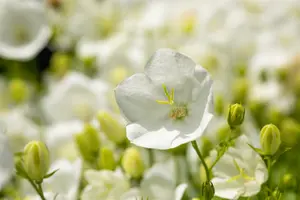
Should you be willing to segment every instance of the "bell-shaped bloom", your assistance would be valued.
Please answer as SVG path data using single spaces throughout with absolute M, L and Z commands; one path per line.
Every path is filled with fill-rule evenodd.
M 258 153 L 248 146 L 249 140 L 245 135 L 241 135 L 235 142 L 235 146 L 229 148 L 227 152 L 226 152 L 215 166 L 213 171 L 215 177 L 211 180 L 215 188 L 215 195 L 227 199 L 237 199 L 240 197 L 248 197 L 252 196 L 256 194 L 261 190 L 261 186 L 268 178 L 268 172 L 266 166 L 264 162 Z
M 39 52 L 48 42 L 51 35 L 51 30 L 47 23 L 46 13 L 44 4 L 41 2 L 30 0 L 25 1 L 19 0 L 2 0 L 0 3 L 0 22 L 1 26 L 0 33 L 0 57 L 6 58 L 8 59 L 25 61 L 34 58 Z
M 115 91 L 116 100 L 123 114 L 129 123 L 126 128 L 128 139 L 133 143 L 138 146 L 157 149 L 169 149 L 194 140 L 201 136 L 213 116 L 213 106 L 212 81 L 209 75 L 205 69 L 197 65 L 188 57 L 172 50 L 168 49 L 161 49 L 156 51 L 146 65 L 144 73 L 138 73 L 133 75 L 118 85 Z

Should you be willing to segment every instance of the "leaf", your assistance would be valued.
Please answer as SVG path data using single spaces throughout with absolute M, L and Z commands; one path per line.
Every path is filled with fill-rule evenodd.
M 255 147 L 248 143 L 249 146 L 256 152 L 261 156 L 263 157 L 266 156 L 264 152 L 260 149 L 259 148 L 255 148 Z
M 44 176 L 44 179 L 50 178 L 52 176 L 60 169 L 57 169 Z

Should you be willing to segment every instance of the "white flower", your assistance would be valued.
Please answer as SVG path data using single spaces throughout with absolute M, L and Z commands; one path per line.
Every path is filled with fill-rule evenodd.
M 181 54 L 169 49 L 160 49 L 155 53 L 147 64 L 144 73 L 135 74 L 124 81 L 115 89 L 116 100 L 122 112 L 129 122 L 126 128 L 127 136 L 130 141 L 138 146 L 149 148 L 164 149 L 174 148 L 180 145 L 194 140 L 200 137 L 213 116 L 212 112 L 213 108 L 212 93 L 212 81 L 209 75 L 201 66 L 197 66 L 191 59 Z
M 246 136 L 242 135 L 235 142 L 235 146 L 228 149 L 228 150 L 219 161 L 214 168 L 213 172 L 215 177 L 211 180 L 215 188 L 215 194 L 216 196 L 228 199 L 237 199 L 240 197 L 248 197 L 252 196 L 256 194 L 261 190 L 261 186 L 268 178 L 268 172 L 264 162 L 260 156 L 252 149 L 248 145 L 248 140 Z
M 80 158 L 73 163 L 68 162 L 70 161 L 64 160 L 58 160 L 51 165 L 49 172 L 51 172 L 58 169 L 58 171 L 52 176 L 44 181 L 43 186 L 44 192 L 47 199 L 54 199 L 55 195 L 58 195 L 56 199 L 59 200 L 76 200 L 77 198 L 78 190 L 80 182 L 82 165 Z M 23 186 L 23 190 L 27 195 L 29 199 L 36 200 L 40 199 L 35 193 L 32 189 L 27 180 Z
M 42 106 L 47 118 L 52 122 L 59 122 L 71 120 L 76 119 L 87 121 L 91 120 L 97 112 L 101 109 L 106 109 L 108 104 L 107 99 L 107 92 L 109 87 L 106 83 L 100 80 L 94 80 L 90 79 L 83 74 L 72 72 L 65 76 L 64 79 L 59 82 L 52 87 L 51 88 L 49 94 L 45 96 L 42 102 Z
M 13 155 L 9 148 L 8 141 L 5 135 L 1 132 L 0 135 L 0 190 L 2 189 L 5 184 L 10 178 L 12 175 L 14 167 L 13 159 Z
M 40 138 L 39 129 L 39 128 L 33 121 L 26 117 L 21 109 L 14 109 L 7 112 L 4 112 L 0 114 L 0 125 L 2 129 L 4 129 L 9 141 L 11 147 L 14 152 L 22 151 L 24 147 L 29 141 L 38 139 Z
M 125 176 L 119 171 L 115 171 L 115 172 L 107 170 L 95 171 L 97 170 L 87 170 L 85 173 L 85 178 L 88 183 L 88 184 L 85 188 L 82 193 L 81 199 L 84 200 L 100 200 L 98 199 L 105 200 L 117 200 L 130 189 L 130 185 L 129 180 L 127 180 Z
M 51 32 L 46 20 L 46 15 L 44 6 L 41 2 L 29 0 L 25 1 L 21 0 L 3 0 L 0 4 L 0 22 L 1 26 L 0 33 L 0 55 L 5 58 L 9 59 L 20 60 L 29 60 L 35 57 L 39 52 L 47 43 L 51 35 Z

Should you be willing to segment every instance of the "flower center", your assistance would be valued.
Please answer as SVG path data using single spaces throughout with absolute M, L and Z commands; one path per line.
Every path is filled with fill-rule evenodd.
M 167 100 L 156 100 L 157 103 L 162 104 L 170 105 L 171 107 L 171 109 L 169 113 L 169 117 L 174 120 L 181 120 L 185 118 L 188 114 L 188 109 L 186 105 L 184 104 L 176 104 L 174 101 L 174 88 L 173 90 L 172 88 L 170 93 L 165 85 L 163 85 L 164 93 L 167 98 Z
M 175 120 L 181 120 L 188 115 L 188 110 L 186 106 L 184 105 L 175 105 L 177 106 L 173 106 L 169 114 L 169 117 Z
M 246 173 L 244 168 L 240 168 L 240 167 L 237 163 L 235 159 L 233 159 L 234 164 L 236 168 L 239 172 L 239 174 L 235 176 L 234 176 L 228 180 L 226 181 L 229 182 L 236 181 L 237 179 L 242 178 L 246 181 L 250 181 L 255 180 L 255 178 L 248 175 Z

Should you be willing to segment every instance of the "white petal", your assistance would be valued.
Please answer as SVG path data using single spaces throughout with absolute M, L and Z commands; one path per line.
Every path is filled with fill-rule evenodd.
M 160 85 L 165 84 L 169 87 L 174 88 L 178 85 L 184 83 L 185 79 L 193 75 L 196 64 L 188 57 L 184 55 L 174 51 L 170 49 L 158 49 L 150 59 L 147 64 L 145 68 L 145 74 L 150 77 L 151 80 L 156 84 Z
M 13 155 L 9 148 L 7 139 L 5 135 L 2 134 L 4 133 L 0 133 L 0 189 L 2 189 L 5 184 L 10 178 L 12 175 L 12 174 L 14 167 L 13 159 Z
M 215 166 L 214 169 L 214 175 L 221 178 L 229 178 L 235 176 L 239 174 L 239 172 L 235 167 L 233 161 L 233 157 L 226 153 L 225 153 Z
M 243 183 L 239 183 L 238 181 L 234 181 L 228 182 L 227 179 L 213 178 L 212 181 L 213 184 L 215 189 L 215 196 L 233 200 L 233 199 L 237 199 L 244 191 Z
M 259 183 L 255 181 L 249 181 L 251 182 L 247 182 L 243 185 L 245 186 L 245 190 L 243 194 L 241 195 L 244 197 L 248 197 L 252 196 L 256 194 L 260 191 L 261 187 Z
M 145 120 L 151 120 L 154 118 L 159 118 L 166 113 L 168 106 L 159 104 L 155 101 L 159 100 L 163 100 L 166 98 L 157 91 L 159 90 L 163 91 L 162 85 L 160 88 L 156 88 L 152 83 L 150 79 L 144 74 L 135 74 L 119 84 L 115 90 L 116 99 L 119 106 L 121 110 L 126 117 L 130 122 L 135 122 Z
M 187 188 L 187 184 L 180 184 L 180 185 L 176 187 L 175 193 L 175 197 L 174 200 L 181 200 L 184 194 L 184 193 Z

